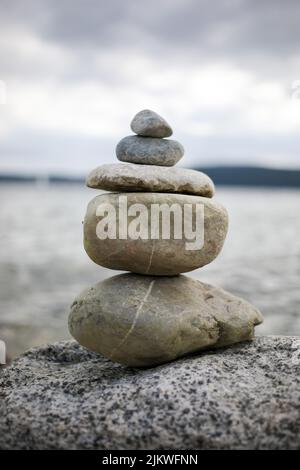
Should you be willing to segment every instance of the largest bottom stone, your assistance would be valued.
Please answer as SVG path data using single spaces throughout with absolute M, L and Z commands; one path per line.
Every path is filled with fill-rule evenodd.
M 262 322 L 261 314 L 249 303 L 217 288 L 184 276 L 165 277 L 145 276 L 130 274 L 122 274 L 108 279 L 86 290 L 74 301 L 69 318 L 69 328 L 72 335 L 80 344 L 117 362 L 132 366 L 149 366 L 163 363 L 192 352 L 207 348 L 224 346 L 253 338 L 254 326 Z

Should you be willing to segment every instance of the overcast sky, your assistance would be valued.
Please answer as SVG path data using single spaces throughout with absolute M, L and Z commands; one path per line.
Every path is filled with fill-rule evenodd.
M 116 161 L 115 146 L 123 136 L 130 134 L 129 124 L 134 114 L 144 108 L 152 109 L 163 115 L 173 127 L 174 137 L 184 145 L 186 152 L 182 164 L 187 167 L 220 164 L 261 165 L 300 168 L 300 0 L 294 0 L 134 0 L 0 0 L 0 171 L 85 173 L 101 163 Z

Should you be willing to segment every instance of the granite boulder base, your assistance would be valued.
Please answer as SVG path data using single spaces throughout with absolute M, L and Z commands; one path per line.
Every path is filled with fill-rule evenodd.
M 150 369 L 134 369 L 122 366 L 87 350 L 74 342 L 64 342 L 30 350 L 0 374 L 0 449 L 43 449 L 148 450 L 209 449 L 240 450 L 300 450 L 300 370 L 299 337 L 266 337 L 257 337 L 254 341 L 187 357 Z
M 132 274 L 123 274 L 108 279 L 86 290 L 74 301 L 69 318 L 69 330 L 73 337 L 82 345 L 93 351 L 97 352 L 112 360 L 126 365 L 139 367 L 150 366 L 173 360 L 181 356 L 203 349 L 225 346 L 253 338 L 254 326 L 262 322 L 261 313 L 247 302 L 232 295 L 223 290 L 184 276 L 166 277 L 141 276 Z
M 136 273 L 154 275 L 174 275 L 194 270 L 207 264 L 216 258 L 222 248 L 227 233 L 228 223 L 227 211 L 215 201 L 203 197 L 178 194 L 146 193 L 108 193 L 96 196 L 89 204 L 84 222 L 84 246 L 87 253 L 94 262 L 100 265 L 111 269 L 129 271 Z M 151 226 L 154 219 L 151 215 L 153 205 L 159 205 L 166 204 L 168 209 L 175 204 L 183 210 L 185 205 L 189 205 L 192 209 L 193 220 L 195 220 L 197 207 L 203 208 L 204 214 L 204 228 L 201 224 L 199 229 L 195 228 L 195 237 L 199 237 L 199 243 L 204 235 L 204 243 L 202 249 L 186 249 L 189 242 L 185 237 L 182 227 L 182 239 L 175 239 L 174 223 L 170 222 L 170 235 L 164 240 L 161 223 L 158 240 L 151 238 Z M 130 236 L 131 222 L 138 226 L 137 218 L 129 215 L 125 217 L 120 209 L 120 197 L 125 197 L 127 206 L 132 208 L 134 204 L 143 205 L 147 210 L 148 239 L 135 239 Z M 103 208 L 102 214 L 108 205 L 110 209 L 102 226 L 106 225 L 116 229 L 115 234 L 111 234 L 112 238 L 101 239 L 98 234 L 99 208 Z M 127 238 L 122 239 L 119 235 L 119 226 L 127 228 Z M 171 220 L 169 211 L 164 216 L 164 222 L 167 218 Z M 129 213 L 125 209 L 125 215 Z

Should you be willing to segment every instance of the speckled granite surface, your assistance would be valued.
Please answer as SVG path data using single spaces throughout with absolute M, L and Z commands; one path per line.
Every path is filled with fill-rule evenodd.
M 171 363 L 148 369 L 132 369 L 111 362 L 82 348 L 74 342 L 64 342 L 30 350 L 0 373 L 0 449 L 226 449 L 300 449 L 300 337 L 257 337 L 253 342 L 240 344 L 232 347 L 187 357 Z

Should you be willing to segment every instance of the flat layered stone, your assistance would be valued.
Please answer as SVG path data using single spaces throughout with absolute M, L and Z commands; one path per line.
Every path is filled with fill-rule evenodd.
M 107 164 L 99 166 L 88 175 L 86 183 L 88 187 L 111 191 L 119 191 L 134 192 L 139 191 L 148 192 L 159 192 L 189 194 L 212 198 L 214 194 L 215 190 L 212 180 L 205 174 L 195 170 L 180 168 L 159 167 L 148 165 L 122 164 Z
M 228 227 L 228 218 L 226 210 L 216 201 L 204 197 L 178 194 L 152 193 L 105 193 L 95 197 L 89 204 L 84 222 L 84 248 L 91 259 L 96 263 L 107 268 L 134 272 L 142 274 L 165 275 L 174 275 L 199 268 L 213 261 L 219 254 L 224 243 Z M 185 231 L 189 225 L 193 228 L 193 233 L 187 236 Z M 176 217 L 172 216 L 176 209 Z M 108 230 L 109 234 L 103 233 Z
M 173 132 L 170 126 L 165 119 L 153 111 L 149 110 L 143 110 L 136 114 L 131 123 L 131 128 L 133 132 L 137 134 L 142 136 L 162 138 L 171 136 Z
M 151 366 L 170 361 L 187 354 L 203 349 L 228 345 L 253 338 L 254 326 L 262 322 L 261 314 L 247 302 L 222 290 L 185 276 L 165 277 L 142 276 L 131 274 L 123 274 L 108 279 L 82 292 L 73 303 L 69 319 L 69 329 L 72 336 L 83 346 L 112 360 L 126 365 L 139 367 Z
M 184 156 L 184 148 L 180 143 L 174 140 L 137 136 L 126 136 L 118 144 L 116 148 L 116 154 L 118 159 L 124 162 L 148 165 L 169 166 L 173 166 Z

